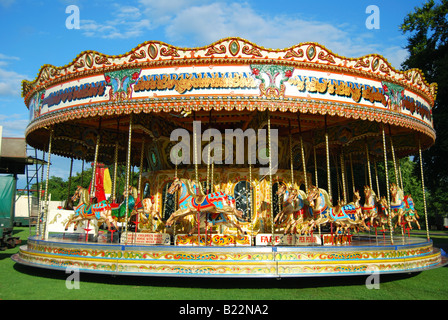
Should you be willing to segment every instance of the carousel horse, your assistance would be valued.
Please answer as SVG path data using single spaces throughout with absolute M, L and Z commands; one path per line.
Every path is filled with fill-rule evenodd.
M 385 197 L 384 196 L 378 201 L 377 206 L 377 213 L 373 218 L 372 223 L 371 221 L 373 227 L 381 227 L 381 230 L 384 230 L 388 223 L 388 210 L 387 201 Z
M 351 220 L 343 224 L 342 227 L 347 231 L 352 228 L 356 228 L 364 230 L 369 230 L 369 228 L 365 222 L 366 216 L 363 212 L 363 209 L 360 204 L 360 200 L 361 198 L 358 190 L 355 190 L 353 194 L 353 202 L 346 204 L 341 203 L 340 207 L 344 212 Z
M 330 222 L 330 217 L 328 213 L 328 208 L 327 203 L 329 202 L 328 195 L 325 191 L 314 186 L 311 186 L 308 193 L 307 198 L 309 204 L 309 208 L 310 214 L 314 220 L 316 225 L 320 226 Z
M 370 186 L 364 186 L 364 190 L 365 200 L 364 206 L 362 207 L 362 211 L 364 215 L 363 219 L 370 219 L 370 224 L 372 225 L 375 218 L 378 214 L 376 195 L 375 193 Z
M 128 212 L 130 212 L 132 217 L 133 210 L 136 205 L 136 200 L 134 199 L 137 199 L 135 187 L 129 186 L 128 190 L 124 190 L 123 194 L 124 200 L 118 205 L 116 204 L 111 206 L 112 216 L 119 221 L 123 222 L 126 218 L 126 197 L 128 197 Z
M 328 223 L 334 223 L 337 227 L 336 231 L 338 232 L 357 224 L 355 214 L 357 211 L 353 204 L 346 204 L 340 203 L 336 206 L 332 208 L 328 193 L 324 190 L 316 187 L 312 185 L 310 189 L 311 194 L 309 198 L 310 200 L 310 207 L 312 208 L 313 216 L 315 220 L 315 225 L 322 225 Z
M 203 219 L 206 223 L 231 225 L 232 227 L 237 228 L 239 235 L 244 233 L 236 219 L 230 218 L 234 216 L 244 220 L 242 212 L 236 209 L 234 198 L 221 192 L 216 192 L 205 195 L 200 188 L 198 188 L 189 180 L 176 178 L 173 182 L 168 190 L 168 193 L 172 194 L 180 189 L 180 193 L 178 203 L 178 210 L 173 213 L 166 222 L 167 227 L 172 226 L 175 221 L 190 215 L 196 216 L 198 212 L 200 221 Z
M 411 230 L 412 228 L 411 222 L 412 224 L 412 222 L 416 223 L 419 230 L 421 229 L 420 225 L 418 221 L 419 217 L 415 208 L 413 199 L 412 199 L 411 195 L 406 195 L 404 198 L 405 207 L 405 211 L 404 218 L 408 225 Z
M 304 232 L 308 230 L 307 228 L 302 228 L 302 224 L 304 226 L 306 220 L 308 220 L 306 214 L 308 210 L 305 206 L 306 193 L 301 190 L 297 190 L 291 187 L 288 192 L 286 186 L 282 185 L 277 192 L 277 196 L 283 195 L 283 208 L 280 213 L 278 213 L 274 220 L 274 224 L 281 224 L 283 220 L 287 224 L 284 230 L 284 234 L 287 234 L 290 229 L 292 233 L 295 229 L 296 234 L 299 228 L 301 231 L 300 233 Z M 284 219 L 285 215 L 287 217 Z
M 405 209 L 404 194 L 401 188 L 400 188 L 394 183 L 392 183 L 390 187 L 391 198 L 390 211 L 391 215 L 392 213 L 392 218 L 396 216 L 398 216 L 395 226 L 400 225 L 402 224 L 405 213 Z
M 104 200 L 98 203 L 90 204 L 90 199 L 88 190 L 80 186 L 79 185 L 73 196 L 71 201 L 75 201 L 79 199 L 79 203 L 74 210 L 74 215 L 70 218 L 65 227 L 65 230 L 68 230 L 68 228 L 71 223 L 75 223 L 75 230 L 78 222 L 82 220 L 90 220 L 95 219 L 98 221 L 98 225 L 104 222 L 106 222 L 108 229 L 111 230 L 111 228 L 118 229 L 117 223 L 112 217 L 111 212 L 111 208 L 108 202 Z
M 142 207 L 137 209 L 137 210 L 142 218 L 142 223 L 145 224 L 150 224 L 149 228 L 154 232 L 159 231 L 165 227 L 165 225 L 159 213 L 155 208 L 155 203 L 154 196 L 150 196 L 149 198 L 144 198 L 142 201 Z

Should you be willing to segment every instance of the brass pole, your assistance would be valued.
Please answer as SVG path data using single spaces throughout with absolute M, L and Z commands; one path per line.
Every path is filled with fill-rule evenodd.
M 366 140 L 365 143 L 365 148 L 367 164 L 368 179 L 369 183 L 369 187 L 373 189 L 372 181 L 371 170 L 370 161 L 369 150 L 368 145 Z
M 51 128 L 50 131 L 49 143 L 48 152 L 48 158 L 47 171 L 45 189 L 45 208 L 43 222 L 43 236 L 46 241 L 48 238 L 47 219 L 48 215 L 49 203 L 49 196 L 48 189 L 49 177 L 51 160 L 52 144 L 54 132 L 53 128 Z
M 374 167 L 376 180 L 377 194 L 379 200 L 381 198 L 380 193 L 379 181 L 378 176 L 378 172 L 377 168 L 376 159 L 374 161 Z
M 327 127 L 327 115 L 325 115 L 325 134 L 326 154 L 326 161 L 327 177 L 327 181 L 328 193 L 330 201 L 331 204 L 333 202 L 332 195 L 331 179 L 330 162 L 329 142 L 329 139 Z
M 273 195 L 272 188 L 272 167 L 271 140 L 271 127 L 270 114 L 268 109 L 268 142 L 269 162 L 269 188 L 270 198 L 271 216 L 270 214 L 271 222 L 271 232 L 272 236 L 271 241 L 271 245 L 274 246 L 274 215 Z
M 429 234 L 428 217 L 427 213 L 426 196 L 424 180 L 423 167 L 422 153 L 421 142 L 419 138 L 419 152 L 420 164 L 421 174 L 422 184 L 423 200 L 425 217 L 426 229 L 427 239 L 429 242 L 430 238 Z
M 308 187 L 306 171 L 306 165 L 303 140 L 302 134 L 300 117 L 300 113 L 298 113 L 298 121 L 300 137 L 301 153 L 302 161 L 303 173 L 305 189 L 305 192 L 308 192 Z
M 342 149 L 341 151 L 340 157 L 341 165 L 341 171 L 342 181 L 343 195 L 344 203 L 347 203 L 347 194 L 346 189 L 345 172 L 344 155 L 344 153 Z
M 96 141 L 94 157 L 94 163 L 92 175 L 92 180 L 91 185 L 90 196 L 91 200 L 95 195 L 96 189 L 96 172 L 98 155 L 99 149 L 100 139 L 101 133 L 100 135 L 101 125 L 101 118 L 100 116 L 99 123 L 99 128 L 97 137 Z
M 290 162 L 291 180 L 291 187 L 294 187 L 294 182 L 293 165 L 293 160 L 292 143 L 291 125 L 291 121 L 289 119 L 289 146 L 290 158 Z
M 317 147 L 313 146 L 314 161 L 315 173 L 315 184 L 317 188 L 318 186 L 318 174 L 317 161 L 316 148 Z
M 129 124 L 128 143 L 127 157 L 126 166 L 126 179 L 125 190 L 129 190 L 130 176 L 130 171 L 131 153 L 131 149 L 133 121 L 133 113 L 131 113 L 130 116 Z M 128 239 L 127 235 L 128 231 L 128 225 L 129 203 L 129 192 L 126 192 L 126 206 L 125 233 L 125 243 L 127 244 Z
M 112 188 L 112 202 L 115 203 L 116 201 L 116 193 L 117 177 L 118 159 L 118 147 L 119 145 L 117 140 L 115 144 L 114 159 L 114 176 Z
M 383 124 L 382 129 L 383 146 L 384 160 L 385 167 L 386 187 L 387 200 L 389 211 L 390 211 L 391 202 L 390 199 L 389 180 L 388 176 L 387 155 L 386 135 L 385 134 L 384 126 Z M 393 228 L 391 218 L 392 214 L 393 213 L 389 212 L 388 223 L 389 223 L 390 231 L 390 238 L 392 246 L 394 244 L 393 239 Z
M 140 201 L 144 200 L 143 199 L 142 188 L 142 179 L 143 167 L 144 155 L 145 141 L 145 137 L 143 137 L 142 140 L 141 150 L 140 159 L 140 168 L 139 173 L 138 188 L 138 193 Z
M 41 232 L 41 225 L 40 221 L 42 213 L 43 204 L 42 197 L 43 178 L 44 176 L 44 164 L 42 164 L 41 179 L 39 185 L 38 204 L 38 213 L 36 231 L 36 236 L 40 236 Z M 45 160 L 45 150 L 43 150 L 42 159 Z M 49 161 L 47 164 L 48 167 L 49 163 Z M 42 219 L 43 221 L 43 217 L 42 215 Z

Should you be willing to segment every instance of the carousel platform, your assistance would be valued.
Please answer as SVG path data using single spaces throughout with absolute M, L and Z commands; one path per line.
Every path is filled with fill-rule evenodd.
M 43 240 L 33 237 L 29 238 L 27 244 L 21 247 L 19 253 L 12 256 L 13 261 L 28 266 L 65 271 L 67 267 L 76 268 L 81 272 L 118 275 L 196 277 L 271 278 L 323 276 L 366 275 L 376 272 L 381 273 L 400 273 L 419 272 L 448 264 L 448 258 L 440 249 L 433 247 L 432 241 L 415 237 L 394 237 L 394 245 L 388 237 L 370 236 L 353 236 L 348 243 L 335 243 L 331 245 L 316 244 L 303 246 L 263 245 L 240 246 L 236 245 L 227 246 L 195 245 L 188 246 L 105 243 L 86 242 L 83 238 L 73 239 L 56 237 Z

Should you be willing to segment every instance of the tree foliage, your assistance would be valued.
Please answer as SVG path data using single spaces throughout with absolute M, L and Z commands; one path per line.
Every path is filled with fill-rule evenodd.
M 93 169 L 90 168 L 82 172 L 75 173 L 70 179 L 64 180 L 61 177 L 51 176 L 48 182 L 48 191 L 51 196 L 51 200 L 60 201 L 64 201 L 73 196 L 78 186 L 81 186 L 88 189 L 92 178 Z M 126 170 L 125 166 L 118 166 L 117 171 L 117 182 L 116 191 L 118 199 L 123 192 L 126 180 Z M 130 179 L 130 184 L 137 187 L 138 181 L 138 173 L 131 172 Z M 39 183 L 44 191 L 46 186 L 46 181 Z M 31 189 L 39 190 L 37 184 L 33 184 Z M 113 165 L 109 169 L 112 175 L 113 171 Z
M 406 47 L 410 55 L 402 65 L 403 69 L 418 68 L 424 72 L 426 80 L 430 83 L 436 82 L 438 86 L 437 98 L 432 110 L 434 125 L 437 136 L 435 144 L 428 150 L 423 153 L 423 158 L 425 178 L 425 183 L 428 193 L 428 211 L 434 220 L 430 223 L 441 224 L 441 219 L 446 215 L 445 210 L 448 205 L 448 168 L 446 161 L 448 154 L 448 112 L 448 13 L 448 0 L 435 1 L 431 0 L 425 3 L 406 16 L 403 23 L 400 27 L 403 33 L 408 35 L 408 43 Z M 418 156 L 414 160 L 419 161 Z M 418 176 L 420 172 L 414 172 Z

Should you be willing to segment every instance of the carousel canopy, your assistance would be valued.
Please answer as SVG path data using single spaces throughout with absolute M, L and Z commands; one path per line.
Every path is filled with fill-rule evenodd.
M 328 132 L 331 148 L 343 148 L 346 153 L 364 152 L 366 141 L 373 156 L 382 154 L 381 132 L 382 127 L 394 140 L 395 150 L 399 156 L 416 153 L 419 140 L 423 148 L 431 147 L 436 137 L 432 119 L 432 108 L 436 97 L 437 85 L 427 83 L 421 71 L 416 69 L 401 71 L 395 69 L 381 56 L 373 54 L 357 58 L 342 57 L 315 43 L 304 43 L 285 49 L 267 49 L 240 38 L 226 38 L 201 48 L 181 48 L 157 41 L 148 41 L 122 55 L 110 56 L 94 51 L 84 51 L 66 66 L 58 67 L 47 65 L 42 66 L 35 80 L 22 82 L 22 95 L 29 110 L 30 122 L 26 130 L 26 142 L 37 149 L 47 149 L 51 129 L 54 133 L 52 152 L 59 155 L 88 160 L 93 160 L 96 137 L 100 134 L 99 162 L 112 163 L 116 142 L 121 150 L 119 160 L 124 162 L 128 141 L 130 115 L 133 114 L 132 142 L 133 163 L 137 165 L 143 138 L 148 158 L 153 160 L 154 169 L 172 167 L 167 161 L 170 147 L 170 133 L 177 128 L 192 130 L 194 120 L 202 122 L 202 130 L 212 127 L 223 131 L 229 128 L 245 130 L 249 128 L 259 129 L 266 125 L 266 112 L 269 112 L 271 126 L 278 129 L 280 138 L 301 134 L 308 150 L 312 147 L 324 148 L 324 133 Z

